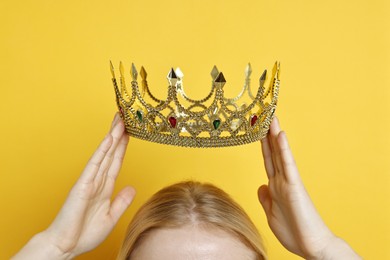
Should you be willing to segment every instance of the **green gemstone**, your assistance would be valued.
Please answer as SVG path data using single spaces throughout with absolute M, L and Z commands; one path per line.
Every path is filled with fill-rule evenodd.
M 217 119 L 213 121 L 213 125 L 215 130 L 217 130 L 219 127 L 221 123 L 222 122 L 218 119 Z
M 137 110 L 136 113 L 137 116 L 139 121 L 142 122 L 143 118 L 143 115 L 141 111 L 139 110 Z

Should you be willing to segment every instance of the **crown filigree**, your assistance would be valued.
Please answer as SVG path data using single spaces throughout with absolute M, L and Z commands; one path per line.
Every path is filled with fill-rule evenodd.
M 224 75 L 214 66 L 211 72 L 212 81 L 210 93 L 204 98 L 199 100 L 192 99 L 184 92 L 183 79 L 184 75 L 179 68 L 170 70 L 167 77 L 168 81 L 168 97 L 162 101 L 152 94 L 147 81 L 147 71 L 141 66 L 140 75 L 142 79 L 140 89 L 137 81 L 138 73 L 133 63 L 130 70 L 131 80 L 131 92 L 128 91 L 125 80 L 124 68 L 121 61 L 119 66 L 120 78 L 120 89 L 118 86 L 112 62 L 110 66 L 117 104 L 128 134 L 139 139 L 165 144 L 190 147 L 222 147 L 246 144 L 257 141 L 265 137 L 269 129 L 277 104 L 280 81 L 279 77 L 280 71 L 280 63 L 276 62 L 273 68 L 272 74 L 267 91 L 264 86 L 267 78 L 267 69 L 263 72 L 259 79 L 259 87 L 256 95 L 252 94 L 250 86 L 250 77 L 252 73 L 252 69 L 249 63 L 245 70 L 245 80 L 244 85 L 239 95 L 234 98 L 224 98 L 224 88 L 226 81 Z M 247 92 L 249 99 L 249 103 L 239 102 Z M 189 103 L 186 107 L 183 102 Z

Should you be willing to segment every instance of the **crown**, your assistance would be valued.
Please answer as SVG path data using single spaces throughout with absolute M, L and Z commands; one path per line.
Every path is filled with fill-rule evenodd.
M 138 73 L 133 62 L 130 69 L 131 83 L 131 93 L 127 89 L 123 64 L 119 63 L 120 81 L 120 89 L 118 86 L 113 65 L 110 61 L 110 66 L 117 104 L 121 116 L 125 124 L 127 134 L 136 138 L 158 143 L 189 147 L 220 147 L 240 145 L 257 141 L 265 137 L 269 129 L 277 105 L 279 86 L 280 63 L 275 61 L 268 89 L 264 87 L 267 76 L 267 69 L 262 73 L 259 79 L 259 87 L 256 95 L 252 94 L 250 86 L 250 78 L 252 71 L 250 63 L 245 68 L 245 82 L 239 95 L 234 98 L 224 98 L 224 88 L 226 81 L 224 75 L 214 66 L 211 72 L 212 81 L 211 90 L 205 98 L 198 100 L 191 99 L 184 91 L 183 80 L 184 75 L 179 68 L 170 70 L 167 77 L 168 81 L 168 97 L 162 101 L 152 94 L 147 81 L 147 72 L 142 66 L 140 72 L 141 79 L 141 89 L 137 83 Z M 247 92 L 249 99 L 248 105 L 240 100 Z M 189 105 L 183 105 L 184 101 Z

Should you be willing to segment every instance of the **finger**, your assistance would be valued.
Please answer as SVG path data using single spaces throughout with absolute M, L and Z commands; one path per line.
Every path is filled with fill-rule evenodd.
M 270 215 L 271 211 L 272 203 L 271 197 L 269 193 L 269 190 L 267 185 L 263 185 L 259 187 L 258 192 L 258 198 L 264 210 L 267 217 L 267 220 Z
M 103 160 L 99 169 L 98 173 L 95 178 L 100 177 L 101 177 L 108 172 L 107 171 L 111 164 L 112 163 L 113 155 L 116 149 L 120 139 L 124 133 L 124 125 L 122 120 L 118 120 L 117 124 L 114 127 L 111 132 L 112 138 L 113 136 L 113 141 L 111 147 Z
M 120 141 L 114 154 L 114 157 L 106 175 L 102 188 L 103 188 L 102 195 L 104 197 L 110 198 L 112 195 L 115 186 L 115 182 L 117 178 L 123 163 L 124 156 L 125 154 L 129 139 L 128 135 L 123 135 Z
M 276 174 L 280 172 L 282 172 L 282 164 L 280 156 L 278 149 L 277 140 L 276 140 L 278 135 L 280 132 L 280 127 L 279 122 L 277 117 L 275 116 L 272 122 L 271 122 L 269 134 L 271 151 L 274 165 L 275 173 Z
M 301 181 L 297 167 L 287 139 L 286 133 L 283 130 L 279 135 L 277 139 L 282 163 L 283 170 L 287 180 L 290 181 L 295 182 L 299 182 Z
M 266 137 L 261 140 L 262 153 L 263 157 L 264 164 L 268 178 L 269 179 L 273 177 L 275 173 L 274 172 L 274 167 L 272 157 L 272 153 L 269 140 L 268 135 Z
M 136 193 L 135 189 L 133 187 L 127 186 L 119 192 L 113 201 L 111 205 L 110 211 L 109 214 L 115 224 L 116 224 L 125 211 L 130 205 L 134 198 Z
M 124 134 L 121 138 L 114 154 L 113 162 L 112 163 L 108 171 L 107 175 L 114 179 L 114 181 L 117 177 L 122 165 L 126 151 L 129 140 L 129 136 L 126 134 Z
M 112 131 L 113 128 L 117 123 L 120 118 L 118 111 L 116 114 L 115 112 L 115 115 L 111 125 L 110 131 Z
M 88 183 L 92 181 L 95 177 L 100 167 L 102 162 L 113 143 L 113 138 L 111 134 L 107 134 L 107 135 L 101 143 L 90 159 L 82 174 L 81 175 L 80 180 L 86 183 Z

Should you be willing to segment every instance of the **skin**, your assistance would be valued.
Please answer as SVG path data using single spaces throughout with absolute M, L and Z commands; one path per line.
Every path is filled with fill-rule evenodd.
M 324 223 L 317 212 L 301 180 L 293 157 L 288 144 L 286 134 L 280 130 L 278 119 L 276 117 L 271 124 L 270 133 L 266 138 L 262 140 L 262 149 L 265 166 L 269 182 L 268 185 L 262 185 L 258 191 L 258 196 L 266 214 L 270 228 L 282 244 L 292 252 L 303 257 L 314 256 L 323 250 L 323 247 L 333 235 Z
M 286 133 L 280 129 L 279 120 L 275 117 L 271 124 L 269 134 L 261 141 L 263 158 L 268 180 L 268 185 L 263 185 L 258 188 L 258 197 L 267 217 L 268 223 L 274 234 L 285 248 L 291 252 L 307 259 L 361 259 L 349 246 L 347 243 L 333 234 L 322 220 L 307 192 L 300 177 L 294 158 L 288 143 Z
M 28 243 L 13 259 L 71 259 L 76 256 L 96 248 L 110 233 L 122 215 L 131 203 L 135 195 L 135 189 L 131 187 L 126 187 L 120 191 L 112 201 L 111 200 L 115 182 L 122 164 L 129 138 L 124 132 L 124 124 L 117 113 L 116 114 L 109 132 L 92 156 L 80 177 L 71 190 L 61 210 L 53 222 L 48 229 L 34 236 Z
M 135 195 L 135 190 L 131 187 L 124 187 L 111 202 L 115 182 L 121 167 L 129 139 L 124 130 L 124 123 L 116 113 L 110 131 L 99 146 L 70 192 L 61 210 L 49 228 L 33 237 L 12 259 L 71 259 L 96 247 L 105 239 L 112 230 L 121 216 L 130 205 Z M 317 212 L 303 185 L 285 134 L 280 128 L 277 117 L 272 122 L 268 136 L 262 140 L 262 151 L 268 179 L 268 185 L 262 185 L 258 191 L 259 200 L 264 209 L 270 228 L 284 247 L 293 253 L 308 259 L 361 259 L 349 246 L 346 242 L 334 235 L 327 227 Z M 186 230 L 175 230 L 180 233 Z M 207 237 L 204 233 L 199 236 Z
M 199 226 L 197 225 L 189 225 L 183 227 L 170 229 L 166 228 L 156 230 L 149 234 L 135 250 L 130 257 L 131 260 L 160 260 L 183 259 L 194 259 L 211 260 L 215 259 L 234 260 L 238 259 L 247 260 L 255 260 L 256 256 L 254 252 L 243 244 L 240 240 L 228 233 L 220 229 Z

